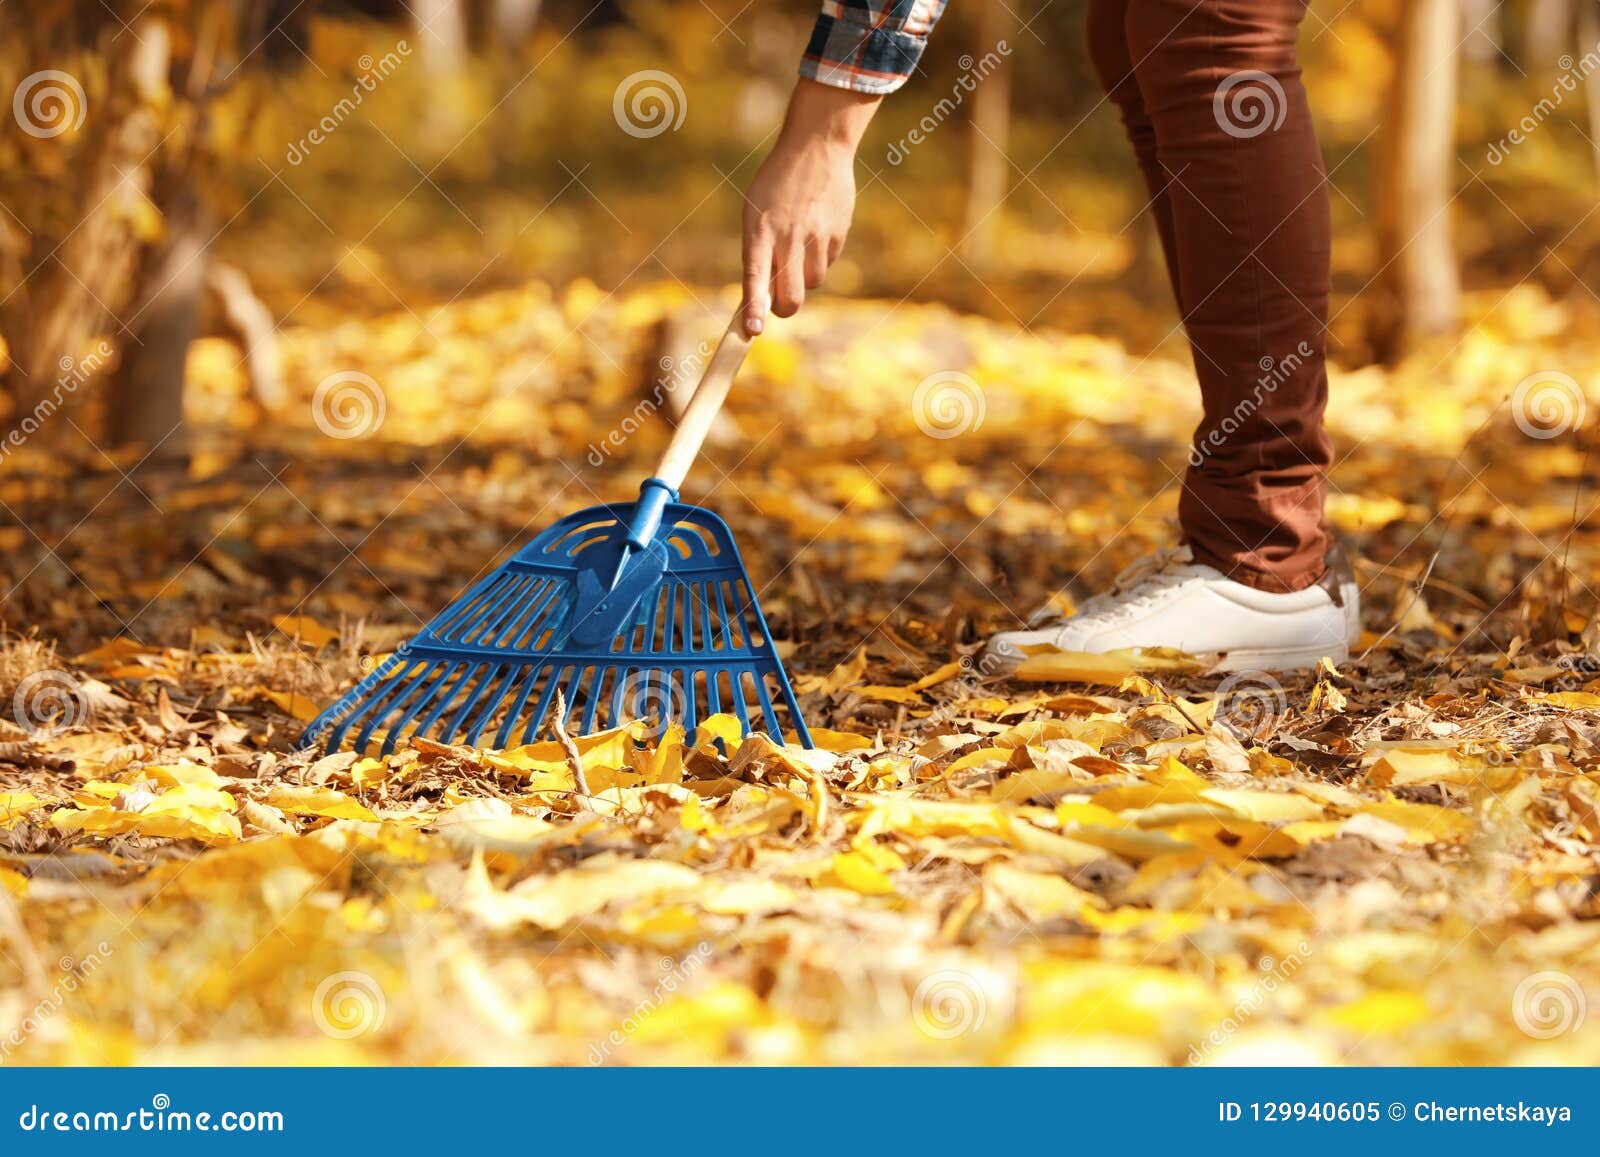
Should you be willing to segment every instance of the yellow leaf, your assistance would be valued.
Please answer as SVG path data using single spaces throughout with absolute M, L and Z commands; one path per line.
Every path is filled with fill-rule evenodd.
M 257 693 L 270 700 L 286 714 L 300 721 L 309 722 L 320 714 L 320 708 L 308 698 L 297 693 L 263 690 Z
M 317 650 L 339 638 L 338 632 L 328 629 L 309 616 L 299 615 L 278 615 L 272 620 L 276 629 L 297 642 L 304 643 Z
M 1022 680 L 1042 682 L 1077 682 L 1117 687 L 1129 676 L 1139 672 L 1162 673 L 1193 673 L 1202 670 L 1204 665 L 1199 659 L 1179 652 L 1162 649 L 1122 650 L 1096 654 L 1052 650 L 1031 654 L 1022 663 L 1015 676 Z
M 870 684 L 864 684 L 853 688 L 856 692 L 866 698 L 882 701 L 916 705 L 925 705 L 920 693 L 908 688 Z
M 26 896 L 28 889 L 28 879 L 20 873 L 8 868 L 0 867 L 0 888 L 20 898 Z
M 24 791 L 0 792 L 0 829 L 9 828 L 30 813 L 44 806 L 44 802 L 38 799 L 33 793 Z
M 1356 1000 L 1329 1011 L 1323 1019 L 1335 1026 L 1364 1036 L 1400 1034 L 1431 1019 L 1432 1011 L 1427 1001 L 1418 993 L 1392 990 L 1373 990 Z
M 1211 788 L 1200 792 L 1202 799 L 1221 804 L 1240 817 L 1257 821 L 1278 823 L 1319 819 L 1323 814 L 1323 808 L 1313 800 L 1296 794 L 1243 789 L 1238 790 Z
M 984 868 L 983 879 L 985 893 L 1014 907 L 1026 920 L 1036 923 L 1052 919 L 1077 917 L 1087 909 L 1104 908 L 1104 901 L 1056 875 L 1026 871 L 1001 861 L 993 861 Z
M 1466 815 L 1443 807 L 1391 799 L 1385 802 L 1368 804 L 1360 808 L 1361 812 L 1394 824 L 1405 830 L 1411 843 L 1424 844 L 1463 838 L 1472 832 L 1472 822 Z
M 895 891 L 892 881 L 870 858 L 859 851 L 838 853 L 831 859 L 831 879 L 825 878 L 826 882 L 835 883 L 865 895 L 888 895 Z
M 1543 703 L 1574 711 L 1591 711 L 1600 710 L 1600 694 L 1583 691 L 1564 691 L 1529 696 L 1530 702 Z
M 944 682 L 960 674 L 965 667 L 960 660 L 947 663 L 910 685 L 910 691 L 919 692 Z
M 265 801 L 287 813 L 311 817 L 373 821 L 378 818 L 372 811 L 358 801 L 333 789 L 322 787 L 300 787 L 284 785 L 275 788 L 268 793 Z
M 462 902 L 467 911 L 493 929 L 505 929 L 526 923 L 553 930 L 597 913 L 615 901 L 644 902 L 689 891 L 700 883 L 700 874 L 688 866 L 660 860 L 613 860 L 609 857 L 596 857 L 579 866 L 551 875 L 532 875 L 507 893 L 494 888 L 479 853 L 473 860 Z
M 816 747 L 822 750 L 839 754 L 847 753 L 851 751 L 871 749 L 874 741 L 867 737 L 851 733 L 812 727 L 809 732 Z

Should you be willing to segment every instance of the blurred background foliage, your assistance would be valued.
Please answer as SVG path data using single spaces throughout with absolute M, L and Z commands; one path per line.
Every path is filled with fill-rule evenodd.
M 600 0 L 359 0 L 358 4 L 275 0 L 55 0 L 0 12 L 0 81 L 7 92 L 46 67 L 79 77 L 90 116 L 44 138 L 8 120 L 0 144 L 0 318 L 11 407 L 26 403 L 100 332 L 112 329 L 122 355 L 109 389 L 111 442 L 153 443 L 181 411 L 174 395 L 192 337 L 235 333 L 265 399 L 281 395 L 269 338 L 282 327 L 429 307 L 498 288 L 586 279 L 604 290 L 666 280 L 720 286 L 737 275 L 739 195 L 773 136 L 814 11 L 812 0 Z M 1457 288 L 1587 296 L 1600 239 L 1593 140 L 1596 26 L 1595 0 L 1360 0 L 1312 4 L 1301 44 L 1335 193 L 1335 358 L 1349 367 L 1399 356 L 1414 335 L 1449 334 L 1460 323 Z M 1180 345 L 1135 166 L 1083 53 L 1083 0 L 955 2 L 913 82 L 887 102 L 861 154 L 861 196 L 852 244 L 828 285 L 835 294 L 935 300 L 1011 323 L 1117 335 L 1133 348 Z M 658 137 L 622 132 L 612 109 L 620 84 L 642 70 L 665 71 L 682 90 L 682 125 Z M 1004 68 L 945 118 L 935 107 L 1001 38 L 1012 47 Z M 1495 144 L 1530 114 L 1537 127 L 1501 160 Z M 931 114 L 937 125 L 919 145 L 893 148 Z M 1386 176 L 1378 159 L 1387 136 L 1401 159 Z M 332 121 L 322 144 L 307 137 Z

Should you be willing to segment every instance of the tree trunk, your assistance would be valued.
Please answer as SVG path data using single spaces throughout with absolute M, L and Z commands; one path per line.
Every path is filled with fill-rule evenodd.
M 541 7 L 541 0 L 491 0 L 490 23 L 495 42 L 503 49 L 511 49 L 520 45 L 533 31 L 536 26 Z
M 26 277 L 0 309 L 0 330 L 13 342 L 10 390 L 19 408 L 27 409 L 50 391 L 62 365 L 84 354 L 94 334 L 105 332 L 129 299 L 143 235 L 151 229 L 148 196 L 152 158 L 162 141 L 161 110 L 171 101 L 166 80 L 171 56 L 168 26 L 160 16 L 147 14 L 136 21 L 133 31 L 114 40 L 108 65 L 108 105 L 101 115 L 87 118 L 87 137 L 73 149 L 70 165 L 79 175 L 50 181 L 38 194 L 47 199 L 61 198 L 78 209 L 67 216 L 69 230 L 62 236 L 45 227 L 31 229 L 22 263 Z M 60 149 L 61 143 L 48 139 L 41 148 Z
M 967 260 L 980 269 L 994 261 L 1000 212 L 1009 184 L 1008 142 L 1011 113 L 1011 68 L 1009 59 L 1017 29 L 1017 16 L 1006 0 L 983 0 L 977 34 L 977 48 L 957 85 L 972 85 L 969 186 L 962 251 Z
M 1456 0 L 1408 0 L 1400 12 L 1393 78 L 1377 158 L 1376 228 L 1380 266 L 1370 333 L 1376 353 L 1383 361 L 1398 358 L 1417 340 L 1453 330 L 1459 317 L 1460 282 L 1452 240 L 1450 204 L 1455 181 L 1455 108 L 1458 86 L 1459 7 Z
M 1588 72 L 1585 78 L 1585 87 L 1591 149 L 1591 155 L 1595 163 L 1597 176 L 1600 177 L 1600 68 Z M 1579 56 L 1595 50 L 1595 46 L 1600 42 L 1600 0 L 1579 0 L 1580 5 L 1578 22 Z
M 1460 51 L 1467 59 L 1480 63 L 1492 63 L 1502 58 L 1503 40 L 1501 21 L 1503 13 L 1503 0 L 1461 0 L 1463 26 L 1461 32 Z
M 1531 0 L 1528 9 L 1525 31 L 1525 49 L 1527 70 L 1537 75 L 1549 72 L 1569 44 L 1573 25 L 1573 0 Z
M 128 321 L 135 340 L 128 344 L 110 392 L 107 433 L 113 445 L 137 447 L 160 458 L 180 457 L 189 450 L 183 418 L 183 386 L 188 347 L 196 336 L 206 276 L 208 231 L 206 217 L 194 192 L 185 185 L 161 198 L 166 226 L 165 242 L 142 272 L 147 294 Z
M 414 18 L 417 35 L 421 45 L 421 62 L 426 69 L 437 74 L 457 74 L 465 69 L 468 56 L 468 26 L 464 0 L 411 0 L 410 9 Z

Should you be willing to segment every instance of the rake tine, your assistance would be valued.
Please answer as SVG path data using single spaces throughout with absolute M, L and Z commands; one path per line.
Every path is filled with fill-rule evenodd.
M 464 703 L 445 729 L 445 736 L 461 735 L 461 741 L 469 747 L 477 743 L 478 735 L 494 713 L 494 709 L 506 694 L 506 688 L 502 687 L 499 695 L 485 695 L 485 691 L 504 681 L 513 669 L 500 662 L 489 668 L 490 672 L 473 696 Z M 467 731 L 467 718 L 481 700 L 483 704 L 483 711 L 478 714 L 477 722 Z
M 526 645 L 533 629 L 542 618 L 547 608 L 560 599 L 560 584 L 552 580 L 543 580 L 545 585 L 538 589 L 530 599 L 527 613 L 515 622 L 502 640 L 502 646 L 517 647 Z
M 496 693 L 485 697 L 484 704 L 475 721 L 466 730 L 462 737 L 462 742 L 468 746 L 476 746 L 480 734 L 493 716 L 495 709 L 503 704 L 507 690 L 515 679 L 517 670 L 514 665 L 504 664 L 499 666 L 496 676 L 489 685 L 499 684 Z
M 564 673 L 564 668 L 560 669 L 550 668 L 550 674 L 536 707 L 525 728 L 521 741 L 525 745 L 531 742 L 543 723 Z
M 438 623 L 430 625 L 435 635 L 444 640 L 449 640 L 451 631 L 457 629 L 486 605 L 491 593 L 504 578 L 508 586 L 512 577 L 492 572 L 468 591 L 454 611 L 447 608 L 440 616 Z
M 592 668 L 595 678 L 586 690 L 586 700 L 581 729 L 583 733 L 592 732 L 605 681 L 613 669 L 608 666 Z
M 500 664 L 479 665 L 477 676 L 471 686 L 462 691 L 466 698 L 461 699 L 458 706 L 438 733 L 441 741 L 449 742 L 458 734 L 462 723 L 479 701 L 490 686 L 498 679 L 501 668 Z
M 426 677 L 382 713 L 384 718 L 394 712 L 380 754 L 387 755 L 392 753 L 401 734 L 407 726 L 433 699 L 447 688 L 459 668 L 458 664 L 438 663 Z M 364 749 L 371 737 L 371 731 L 379 720 L 370 720 L 368 726 L 357 739 L 357 746 Z M 413 693 L 417 698 L 410 702 Z
M 384 687 L 374 700 L 362 703 L 342 722 L 329 737 L 329 751 L 337 749 L 350 729 L 359 722 L 364 721 L 355 744 L 356 750 L 364 750 L 371 732 L 391 710 L 394 702 L 416 690 L 438 662 L 431 663 L 421 659 L 416 660 L 417 666 L 411 667 L 409 658 L 405 663 L 409 669 L 393 677 L 389 685 Z
M 731 695 L 734 701 L 735 711 L 745 731 L 750 729 L 751 723 L 743 691 L 743 673 L 735 670 L 730 677 L 731 689 Z
M 506 715 L 496 735 L 494 746 L 499 749 L 504 749 L 527 700 L 540 675 L 545 669 L 541 664 L 531 664 L 525 677 L 522 681 L 514 703 Z
M 713 631 L 711 602 L 710 598 L 711 583 L 696 584 L 699 596 L 703 642 L 703 649 L 709 651 L 717 649 L 717 641 Z
M 389 678 L 395 671 L 413 662 L 409 656 L 397 652 L 362 679 L 346 696 L 311 723 L 302 739 L 302 746 L 308 746 L 317 741 L 324 731 L 329 731 L 327 747 L 328 752 L 336 750 L 345 732 L 367 707 L 365 697 Z M 348 712 L 329 718 L 337 709 L 346 704 L 350 705 Z
M 439 718 L 451 705 L 471 684 L 476 674 L 482 670 L 482 665 L 475 663 L 459 664 L 458 673 L 452 672 L 453 682 L 449 679 L 442 681 L 441 688 L 445 690 L 445 694 L 439 694 L 429 711 L 416 726 L 414 734 L 421 736 L 426 736 Z M 448 689 L 442 688 L 445 682 L 449 683 Z
M 758 677 L 756 681 L 757 694 L 761 704 L 763 716 L 763 720 L 769 729 L 774 739 L 781 743 L 785 742 L 781 725 L 775 712 L 763 679 Z
M 519 596 L 526 587 L 526 580 L 520 577 L 509 584 L 491 603 L 487 603 L 472 619 L 470 623 L 464 624 L 458 641 L 465 643 L 476 643 L 481 646 L 489 645 L 488 639 L 496 625 L 508 614 L 514 613 L 520 604 Z

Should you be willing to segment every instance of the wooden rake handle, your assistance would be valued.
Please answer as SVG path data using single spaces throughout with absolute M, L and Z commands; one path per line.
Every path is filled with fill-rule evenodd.
M 741 314 L 737 311 L 721 338 L 692 396 L 684 410 L 671 440 L 654 474 L 676 491 L 680 488 L 725 401 L 737 373 L 751 345 L 751 339 L 745 335 Z

